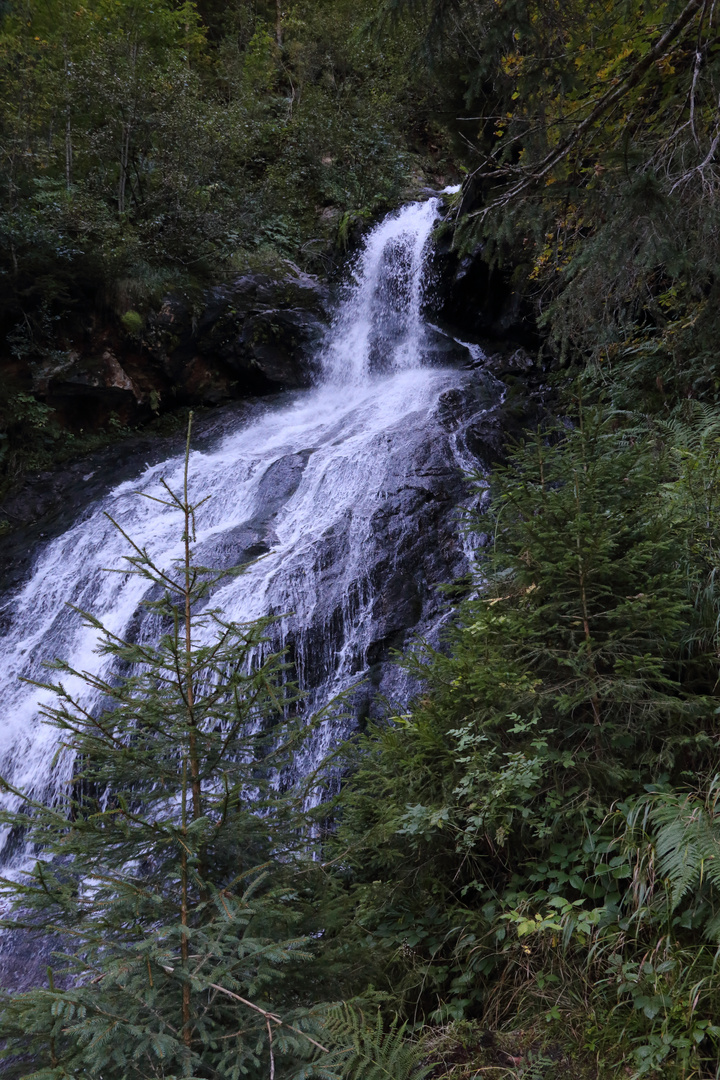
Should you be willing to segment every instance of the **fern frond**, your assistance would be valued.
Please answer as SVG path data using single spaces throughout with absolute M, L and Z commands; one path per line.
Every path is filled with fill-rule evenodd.
M 335 1050 L 320 1064 L 327 1074 L 340 1077 L 344 1080 L 424 1080 L 432 1071 L 435 1065 L 426 1061 L 426 1052 L 406 1035 L 407 1024 L 395 1020 L 385 1032 L 380 1012 L 371 1027 L 367 1022 L 362 1010 L 344 1003 L 329 1010 L 325 1024 L 326 1037 L 335 1044 Z
M 691 890 L 709 886 L 720 891 L 720 814 L 718 810 L 718 780 L 716 776 L 705 793 L 682 795 L 665 793 L 652 796 L 647 816 L 648 823 L 657 828 L 655 843 L 659 871 L 667 883 L 670 895 L 671 910 L 676 911 Z M 717 918 L 711 918 L 705 928 L 706 935 L 715 940 L 720 932 L 720 923 Z

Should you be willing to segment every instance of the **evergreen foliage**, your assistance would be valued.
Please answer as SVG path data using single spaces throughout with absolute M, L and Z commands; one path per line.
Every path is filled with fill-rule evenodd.
M 214 7 L 210 4 L 94 0 L 79 8 L 64 1 L 15 0 L 0 12 L 0 130 L 4 151 L 0 168 L 0 271 L 5 279 L 0 315 L 3 331 L 34 321 L 43 302 L 67 322 L 68 305 L 94 310 L 135 308 L 159 301 L 166 292 L 242 269 L 249 260 L 287 257 L 321 270 L 342 213 L 371 215 L 398 198 L 408 160 L 399 130 L 406 120 L 408 72 L 400 62 L 410 46 L 411 33 L 377 42 L 361 34 L 363 16 L 345 0 L 318 4 L 302 0 L 286 5 L 277 24 L 277 5 L 258 0 Z
M 687 470 L 690 451 L 672 450 L 648 424 L 629 426 L 610 410 L 580 407 L 576 428 L 539 431 L 493 474 L 488 507 L 473 527 L 492 539 L 478 564 L 478 593 L 461 602 L 441 652 L 427 647 L 405 660 L 425 688 L 408 712 L 372 729 L 358 741 L 353 773 L 344 790 L 336 843 L 347 870 L 359 929 L 372 944 L 378 966 L 408 1015 L 443 1022 L 470 1016 L 490 1026 L 576 1023 L 612 1069 L 634 1051 L 640 1072 L 671 1067 L 682 1077 L 717 1047 L 718 984 L 714 974 L 718 908 L 716 858 L 715 704 L 717 603 L 705 593 L 707 567 L 696 540 L 697 511 L 689 512 L 689 488 L 715 489 L 715 454 Z
M 140 322 L 172 293 L 191 309 L 209 285 L 251 271 L 287 272 L 287 261 L 314 274 L 331 272 L 360 227 L 399 202 L 423 153 L 424 131 L 435 93 L 410 59 L 419 33 L 412 27 L 374 37 L 364 31 L 371 10 L 343 0 L 242 0 L 230 3 L 121 0 L 94 0 L 78 5 L 65 0 L 9 0 L 0 5 L 0 332 L 5 348 L 0 347 L 0 487 L 71 452 L 93 447 L 60 430 L 67 420 L 50 413 L 41 429 L 20 394 L 43 406 L 48 398 L 41 371 L 71 364 L 76 353 L 93 355 L 98 331 L 120 340 L 113 347 L 141 353 Z
M 530 298 L 553 346 L 564 361 L 585 363 L 588 358 L 624 408 L 672 409 L 680 397 L 716 398 L 718 386 L 714 358 L 717 337 L 718 187 L 718 13 L 712 2 L 670 0 L 649 5 L 639 0 L 600 0 L 591 4 L 545 0 L 384 0 L 384 10 L 401 23 L 424 23 L 429 70 L 454 106 L 454 152 L 468 173 L 456 212 L 455 244 L 471 253 L 482 243 L 484 257 L 512 269 L 514 287 Z
M 312 888 L 312 845 L 293 794 L 279 788 L 280 774 L 308 730 L 292 705 L 298 699 L 281 656 L 266 654 L 265 623 L 230 624 L 211 605 L 212 591 L 222 575 L 195 563 L 192 556 L 196 508 L 187 501 L 187 457 L 185 491 L 167 491 L 167 503 L 181 515 L 183 555 L 172 569 L 157 566 L 147 552 L 132 544 L 124 573 L 138 574 L 154 586 L 145 605 L 157 638 L 120 639 L 87 613 L 86 620 L 99 631 L 99 649 L 113 661 L 111 676 L 91 676 L 57 661 L 54 678 L 43 686 L 56 695 L 44 718 L 58 732 L 57 766 L 69 768 L 66 798 L 59 805 L 30 802 L 17 790 L 18 811 L 3 813 L 3 823 L 24 835 L 30 867 L 3 882 L 5 931 L 55 936 L 59 955 L 45 987 L 5 998 L 0 1023 L 4 1075 L 43 1078 L 182 1076 L 236 1078 L 266 1074 L 271 1061 L 280 1075 L 317 1051 L 316 1020 L 311 1019 L 314 943 L 302 929 Z M 101 705 L 95 707 L 63 687 L 66 676 L 78 677 Z
M 135 548 L 127 566 L 156 586 L 147 605 L 158 640 L 119 641 L 92 620 L 116 674 L 103 681 L 57 666 L 57 704 L 47 712 L 71 780 L 63 805 L 27 805 L 4 818 L 36 855 L 32 871 L 3 887 L 13 906 L 6 928 L 57 934 L 61 956 L 44 987 L 2 1000 L 5 1075 L 42 1078 L 308 1076 L 370 1078 L 475 1075 L 478 1057 L 437 1067 L 431 1048 L 489 1031 L 532 1032 L 520 1056 L 504 1052 L 486 1067 L 507 1075 L 703 1078 L 720 1074 L 720 897 L 717 742 L 719 454 L 718 379 L 718 9 L 708 0 L 570 0 L 379 0 L 362 9 L 347 0 L 158 4 L 13 0 L 0 6 L 1 321 L 9 356 L 0 412 L 0 463 L 7 472 L 55 442 L 51 411 L 28 390 L 32 363 L 62 356 L 71 310 L 112 308 L 131 335 L 166 291 L 282 258 L 324 270 L 359 225 L 399 199 L 412 162 L 451 163 L 467 175 L 454 209 L 455 249 L 511 269 L 513 286 L 533 302 L 549 366 L 572 367 L 579 379 L 556 390 L 557 422 L 532 432 L 493 473 L 488 501 L 468 526 L 484 540 L 472 582 L 458 595 L 441 648 L 422 647 L 404 660 L 423 688 L 404 713 L 369 727 L 344 753 L 347 766 L 331 830 L 312 829 L 278 778 L 303 733 L 295 714 L 295 692 L 282 658 L 265 654 L 264 624 L 230 625 L 210 605 L 217 574 L 192 562 L 193 511 L 185 493 L 167 497 L 183 516 L 185 556 L 170 575 Z M 105 702 L 93 712 L 62 687 L 69 673 Z M 345 996 L 382 1009 L 370 1026 L 358 1004 L 319 1009 L 318 999 Z M 574 1055 L 569 1073 L 548 1050 L 553 1042 Z

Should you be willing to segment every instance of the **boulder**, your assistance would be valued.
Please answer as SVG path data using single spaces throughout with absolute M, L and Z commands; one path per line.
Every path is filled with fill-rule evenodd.
M 136 416 L 138 406 L 144 403 L 146 397 L 127 372 L 112 349 L 103 347 L 101 351 L 82 355 L 76 350 L 55 354 L 31 365 L 32 391 L 47 402 L 56 412 L 62 423 L 91 430 L 104 425 L 114 413 L 124 422 Z
M 460 256 L 452 248 L 449 240 L 445 239 L 438 244 L 433 256 L 432 279 L 435 283 L 433 303 L 438 318 L 456 327 L 462 332 L 496 342 L 512 342 L 535 350 L 541 342 L 532 303 L 517 285 L 512 267 L 501 267 L 488 259 L 484 246 L 480 243 L 470 252 Z
M 313 374 L 313 358 L 324 331 L 327 302 L 327 288 L 315 278 L 303 273 L 291 265 L 287 275 L 275 277 L 266 273 L 247 274 L 207 291 L 199 311 L 179 297 L 167 297 L 159 312 L 148 320 L 144 345 L 178 401 L 209 404 L 228 398 L 267 393 L 282 388 L 293 388 L 310 384 Z

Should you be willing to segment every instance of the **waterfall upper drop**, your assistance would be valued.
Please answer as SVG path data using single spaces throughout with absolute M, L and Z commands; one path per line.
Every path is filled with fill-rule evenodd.
M 235 566 L 250 562 L 244 573 L 228 580 L 212 598 L 229 620 L 244 621 L 269 614 L 278 615 L 273 646 L 288 650 L 310 710 L 365 677 L 353 696 L 356 715 L 368 712 L 379 690 L 404 702 L 409 691 L 401 671 L 389 662 L 390 653 L 435 625 L 443 608 L 435 587 L 466 568 L 456 508 L 466 493 L 462 471 L 476 466 L 474 424 L 492 409 L 499 389 L 456 369 L 423 367 L 422 275 L 427 247 L 438 212 L 438 199 L 407 206 L 371 231 L 322 353 L 324 385 L 222 410 L 201 429 L 190 460 L 192 501 L 211 495 L 198 520 L 197 558 L 206 565 Z M 72 527 L 39 549 L 27 580 L 0 603 L 4 691 L 0 706 L 0 774 L 34 799 L 61 798 L 73 766 L 58 749 L 57 731 L 41 722 L 40 710 L 51 694 L 19 679 L 47 681 L 46 663 L 61 655 L 76 670 L 108 676 L 107 660 L 96 652 L 97 636 L 69 605 L 91 612 L 114 633 L 137 641 L 156 629 L 142 607 L 146 583 L 121 571 L 128 544 L 108 519 L 108 514 L 161 566 L 169 566 L 181 552 L 175 515 L 164 506 L 137 495 L 162 496 L 162 478 L 172 487 L 181 483 L 182 454 L 143 469 L 86 510 Z M 355 723 L 352 717 L 321 729 L 297 766 L 304 773 Z M 89 710 L 100 705 L 80 680 L 67 680 L 67 689 L 78 694 Z
M 354 267 L 353 282 L 334 319 L 330 338 L 321 359 L 324 379 L 334 385 L 363 384 L 372 373 L 400 371 L 415 367 L 421 362 L 426 335 L 426 327 L 422 317 L 423 289 L 427 250 L 433 229 L 439 217 L 440 199 L 432 198 L 424 202 L 411 203 L 387 217 L 370 232 Z

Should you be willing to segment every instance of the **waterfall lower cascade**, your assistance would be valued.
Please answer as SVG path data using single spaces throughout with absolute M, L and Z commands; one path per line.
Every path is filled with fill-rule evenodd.
M 271 613 L 284 616 L 277 623 L 278 644 L 287 648 L 311 709 L 365 675 L 364 688 L 356 693 L 358 711 L 369 709 L 377 689 L 403 698 L 402 673 L 387 661 L 391 647 L 402 646 L 438 619 L 441 605 L 434 586 L 464 569 L 461 529 L 454 509 L 465 493 L 461 470 L 478 465 L 467 450 L 467 427 L 479 408 L 466 371 L 426 365 L 431 349 L 422 316 L 423 268 L 432 229 L 439 215 L 439 199 L 429 199 L 390 216 L 370 232 L 320 357 L 324 375 L 319 386 L 225 413 L 224 431 L 190 458 L 191 499 L 211 497 L 199 514 L 197 556 L 204 565 L 231 566 L 254 560 L 244 574 L 228 579 L 212 598 L 228 619 L 244 621 Z M 163 566 L 181 555 L 177 514 L 137 493 L 162 496 L 161 477 L 175 488 L 181 487 L 182 457 L 148 467 L 132 480 L 120 484 L 63 534 L 48 542 L 38 553 L 28 579 L 2 603 L 4 692 L 0 701 L 0 774 L 34 798 L 52 798 L 66 780 L 68 763 L 55 763 L 57 733 L 38 718 L 45 696 L 20 678 L 44 679 L 44 663 L 60 656 L 78 670 L 102 672 L 106 661 L 95 652 L 97 637 L 67 604 L 92 612 L 116 635 L 137 632 L 138 613 L 147 585 L 141 578 L 105 570 L 121 568 L 129 547 L 106 514 Z M 296 768 L 306 772 L 348 730 L 329 723 L 319 732 Z M 87 687 L 64 682 L 92 707 Z

